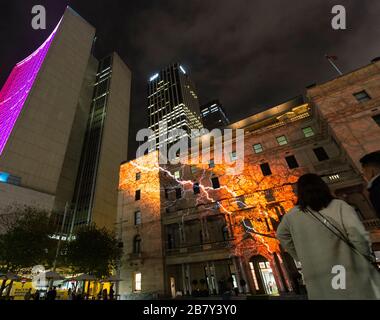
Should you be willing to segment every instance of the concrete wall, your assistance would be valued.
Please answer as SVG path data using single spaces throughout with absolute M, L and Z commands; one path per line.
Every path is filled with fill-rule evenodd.
M 92 221 L 99 226 L 106 227 L 113 230 L 116 222 L 117 212 L 119 173 L 120 163 L 126 160 L 127 156 L 128 135 L 129 125 L 131 80 L 132 76 L 129 69 L 115 52 L 113 58 L 112 74 L 110 86 L 110 91 L 101 146 L 101 150 L 97 175 L 93 209 L 92 210 Z
M 43 193 L 29 189 L 18 186 L 2 183 L 0 183 L 0 215 L 9 207 L 20 206 L 24 206 L 24 205 L 38 208 L 49 211 L 52 210 L 55 198 L 54 196 L 49 194 Z

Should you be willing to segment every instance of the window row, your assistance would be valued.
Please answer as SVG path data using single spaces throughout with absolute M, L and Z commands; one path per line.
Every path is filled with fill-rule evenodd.
M 330 159 L 330 158 L 326 151 L 323 147 L 313 148 L 313 151 L 317 159 L 321 162 Z M 291 169 L 295 169 L 299 167 L 299 163 L 294 155 L 285 156 L 285 160 L 290 170 Z M 269 163 L 263 163 L 259 165 L 263 175 L 266 176 L 272 175 L 272 172 Z M 220 185 L 219 178 L 215 176 L 211 178 L 212 188 L 215 189 L 219 189 Z M 176 200 L 182 198 L 182 188 L 178 187 L 174 188 L 176 196 Z M 195 182 L 193 185 L 194 194 L 199 194 L 201 188 L 199 183 Z M 141 199 L 141 190 L 136 190 L 135 195 L 135 200 L 137 201 Z M 168 199 L 169 197 L 169 189 L 165 189 L 165 198 Z M 181 178 L 178 175 L 177 179 Z M 178 173 L 179 174 L 179 170 Z
M 305 138 L 311 137 L 315 135 L 315 133 L 312 127 L 309 126 L 302 129 L 302 131 L 304 135 Z M 281 135 L 281 136 L 276 137 L 277 142 L 279 146 L 283 146 L 288 144 L 288 140 L 286 136 L 285 135 Z M 263 152 L 264 150 L 263 146 L 261 143 L 257 143 L 252 146 L 254 153 L 258 154 Z M 232 159 L 232 154 L 231 157 Z

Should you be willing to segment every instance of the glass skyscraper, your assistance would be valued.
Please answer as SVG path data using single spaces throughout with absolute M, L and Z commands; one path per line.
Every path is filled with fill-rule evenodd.
M 183 136 L 187 137 L 191 137 L 191 130 L 199 130 L 203 128 L 200 116 L 200 112 L 199 99 L 193 82 L 184 67 L 177 63 L 173 63 L 154 75 L 149 79 L 148 92 L 149 128 L 154 131 L 154 136 L 150 138 L 154 141 L 155 149 L 160 149 L 160 136 L 161 138 L 161 143 L 166 143 L 170 146 L 183 137 L 175 135 L 171 136 L 175 129 L 181 129 L 185 132 Z
M 230 121 L 227 116 L 225 111 L 221 103 L 217 100 L 213 100 L 206 104 L 201 107 L 201 116 L 204 126 L 210 131 L 217 128 L 222 128 L 228 125 L 229 125 Z

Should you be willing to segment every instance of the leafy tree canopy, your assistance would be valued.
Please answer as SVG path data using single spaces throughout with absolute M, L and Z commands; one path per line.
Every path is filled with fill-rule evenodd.
M 67 243 L 66 254 L 67 262 L 75 273 L 87 273 L 99 277 L 99 278 L 110 275 L 112 270 L 116 268 L 121 258 L 122 250 L 119 240 L 116 239 L 115 235 L 104 228 L 98 229 L 95 225 L 86 226 L 78 230 L 75 236 L 75 239 Z
M 52 262 L 54 258 L 56 241 L 51 238 L 52 229 L 50 224 L 49 213 L 39 209 L 31 207 L 17 207 L 9 210 L 5 213 L 0 214 L 1 218 L 0 221 L 1 226 L 0 243 L 0 267 L 3 272 L 12 272 L 16 273 L 23 269 L 30 269 L 36 265 L 42 265 L 49 266 Z

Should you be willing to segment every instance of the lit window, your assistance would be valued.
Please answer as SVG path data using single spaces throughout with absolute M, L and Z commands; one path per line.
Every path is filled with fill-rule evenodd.
M 213 160 L 212 158 L 209 162 L 209 168 L 214 168 L 215 166 L 214 158 Z
M 280 136 L 276 138 L 279 145 L 282 146 L 288 144 L 288 142 L 286 136 L 282 135 L 283 136 Z
M 136 211 L 135 214 L 135 225 L 140 225 L 142 221 L 141 220 L 141 211 Z
M 230 155 L 231 161 L 236 161 L 237 159 L 237 155 L 236 151 L 233 151 Z
M 253 149 L 256 154 L 263 152 L 263 148 L 261 144 L 260 143 L 258 144 L 253 145 Z
M 338 174 L 333 174 L 335 175 L 331 175 L 327 178 L 329 178 L 329 181 L 333 182 L 341 180 L 340 179 L 340 175 Z
M 307 128 L 303 128 L 302 130 L 304 134 L 304 135 L 306 138 L 314 136 L 315 133 L 314 132 L 312 128 L 313 127 L 305 127 Z
M 371 98 L 365 90 L 359 92 L 354 94 L 354 96 L 357 100 L 357 101 L 361 103 L 366 102 L 370 100 L 371 100 Z
M 134 276 L 134 291 L 138 291 L 139 292 L 141 291 L 142 275 L 140 272 L 136 272 Z
M 180 177 L 180 171 L 175 171 L 174 175 L 175 179 L 179 179 Z
M 272 174 L 269 164 L 270 163 L 262 163 L 264 164 L 260 164 L 260 166 L 262 173 L 264 176 L 268 176 Z

